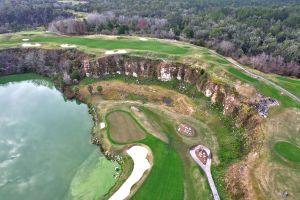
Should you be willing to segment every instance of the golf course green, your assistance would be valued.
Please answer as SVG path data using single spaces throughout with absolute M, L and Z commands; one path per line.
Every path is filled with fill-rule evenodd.
M 284 141 L 280 141 L 282 142 L 277 142 L 275 145 L 275 151 L 280 155 L 286 159 L 290 161 L 299 163 L 300 161 L 300 148 L 294 144 Z

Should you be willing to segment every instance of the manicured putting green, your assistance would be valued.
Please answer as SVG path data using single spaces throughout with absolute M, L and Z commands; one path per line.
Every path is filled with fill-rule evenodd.
M 275 151 L 283 157 L 288 160 L 294 162 L 300 162 L 300 148 L 293 144 L 285 141 L 281 141 L 283 142 L 277 142 L 275 145 Z
M 107 121 L 109 125 L 108 129 L 111 139 L 117 142 L 122 143 L 128 143 L 140 140 L 145 138 L 145 134 L 143 130 L 135 121 L 132 116 L 131 117 L 128 113 L 121 111 L 114 111 L 107 115 Z

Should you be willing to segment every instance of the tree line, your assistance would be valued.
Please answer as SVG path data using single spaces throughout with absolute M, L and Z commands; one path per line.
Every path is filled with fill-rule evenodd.
M 97 33 L 118 35 L 122 34 L 133 35 L 141 35 L 190 41 L 194 44 L 211 48 L 226 56 L 230 56 L 261 71 L 296 77 L 300 78 L 300 4 L 295 0 L 267 0 L 263 1 L 257 0 L 175 0 L 171 1 L 163 0 L 90 0 L 83 3 L 62 3 L 55 0 L 20 0 L 27 3 L 8 8 L 16 11 L 6 11 L 9 9 L 3 7 L 1 2 L 6 0 L 0 0 L 0 22 L 5 18 L 6 23 L 0 23 L 0 31 L 9 27 L 22 27 L 44 25 L 51 21 L 48 27 L 50 31 L 66 34 L 93 34 Z M 83 18 L 77 20 L 72 14 L 77 12 L 84 12 L 88 14 Z

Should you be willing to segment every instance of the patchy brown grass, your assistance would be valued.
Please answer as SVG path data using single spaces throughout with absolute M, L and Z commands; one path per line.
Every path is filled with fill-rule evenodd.
M 167 109 L 175 112 L 181 114 L 189 115 L 195 112 L 195 106 L 191 100 L 186 96 L 179 93 L 175 91 L 170 90 L 157 86 L 140 85 L 123 83 L 125 82 L 114 80 L 116 81 L 100 81 L 93 84 L 94 89 L 99 85 L 103 86 L 103 91 L 100 97 L 105 100 L 127 100 L 128 95 L 133 94 L 142 97 L 149 102 L 154 103 L 161 106 L 165 109 Z M 91 102 L 99 102 L 100 98 L 99 94 L 95 94 L 97 95 L 92 96 Z M 169 105 L 165 105 L 164 101 L 163 101 L 165 97 L 171 98 L 173 102 Z M 87 90 L 84 86 L 81 91 L 84 96 L 89 95 Z
M 287 141 L 296 144 L 300 144 L 300 111 L 296 109 L 277 109 L 271 111 L 271 114 L 260 127 L 261 129 L 260 133 L 264 136 L 260 138 L 261 147 L 256 149 L 252 152 L 242 161 L 231 166 L 228 171 L 226 180 L 228 188 L 231 192 L 233 194 L 240 199 L 244 199 L 271 200 L 284 199 L 282 194 L 285 190 L 289 194 L 288 199 L 294 200 L 299 199 L 300 193 L 299 183 L 300 177 L 300 165 L 281 158 L 274 150 L 274 144 L 278 141 Z
M 145 134 L 141 127 L 136 123 L 128 113 L 119 111 L 114 111 L 107 116 L 107 118 L 109 125 L 109 132 L 112 139 L 117 142 L 124 143 L 128 143 L 140 140 L 145 138 Z

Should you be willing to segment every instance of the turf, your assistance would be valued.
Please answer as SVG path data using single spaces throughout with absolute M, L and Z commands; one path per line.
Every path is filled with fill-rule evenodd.
M 178 154 L 173 147 L 165 143 L 148 133 L 143 129 L 145 131 L 146 137 L 145 139 L 139 141 L 139 143 L 145 144 L 151 149 L 153 156 L 154 160 L 154 164 L 149 174 L 139 190 L 137 191 L 131 199 L 135 199 L 152 200 L 154 195 L 156 199 L 163 199 L 182 200 L 184 197 L 184 175 L 183 162 Z M 117 143 L 112 140 L 111 141 L 113 143 Z M 129 112 L 128 115 L 132 115 Z M 171 191 L 173 192 L 166 192 Z
M 52 36 L 41 36 L 37 35 L 39 36 L 30 37 L 30 42 L 35 43 L 35 42 L 42 43 L 64 44 L 66 43 L 79 46 L 82 46 L 90 48 L 95 48 L 108 50 L 119 49 L 130 49 L 135 50 L 154 51 L 160 53 L 172 54 L 177 55 L 182 55 L 187 54 L 189 50 L 185 48 L 172 44 L 160 42 L 156 40 L 151 40 L 146 42 L 142 42 L 136 39 L 116 39 L 94 38 L 74 37 Z M 10 40 L 0 40 L 0 45 L 7 44 L 21 44 L 20 39 L 13 38 Z
M 108 127 L 108 131 L 110 135 L 111 139 L 119 143 L 129 143 L 140 140 L 145 138 L 145 135 L 143 130 L 134 120 L 127 112 L 117 111 L 108 114 L 106 118 L 108 122 L 109 126 Z
M 277 142 L 274 147 L 276 152 L 286 159 L 290 161 L 299 163 L 300 161 L 300 148 L 294 144 L 284 141 L 280 141 L 282 142 Z
M 164 170 L 167 176 L 158 177 L 158 175 L 156 180 L 152 180 L 152 187 L 164 187 L 173 193 L 177 193 L 177 196 L 174 195 L 172 199 L 184 199 L 181 195 L 184 193 L 184 196 L 188 199 L 211 199 L 210 190 L 206 184 L 206 177 L 204 182 L 199 189 L 194 186 L 197 185 L 197 181 L 203 181 L 202 177 L 195 178 L 194 175 L 200 171 L 199 167 L 195 163 L 190 161 L 190 156 L 188 152 L 190 145 L 183 144 L 179 135 L 176 131 L 174 124 L 166 116 L 161 113 L 157 111 L 151 110 L 145 107 L 139 107 L 140 111 L 144 113 L 148 120 L 155 125 L 160 132 L 168 137 L 169 142 L 166 146 L 167 150 L 157 152 L 165 152 L 162 154 L 169 154 L 172 158 L 176 153 L 180 154 L 171 159 L 175 160 L 176 157 L 177 162 L 176 166 L 172 164 L 165 161 L 163 165 L 159 166 L 160 170 Z M 171 182 L 172 181 L 179 178 L 186 184 L 184 184 L 187 190 L 183 191 L 181 190 L 183 186 L 180 186 L 180 191 L 176 191 L 175 186 L 175 183 Z M 166 186 L 159 185 L 165 177 L 169 180 Z M 170 199 L 165 197 L 166 194 L 161 194 L 159 199 Z M 143 194 L 139 194 L 136 199 L 143 199 Z M 192 169 L 196 166 L 196 171 Z M 167 175 L 167 171 L 171 173 Z M 184 176 L 183 180 L 182 179 L 183 175 Z M 179 185 L 177 186 L 178 190 Z
M 275 82 L 279 85 L 292 93 L 300 98 L 300 80 L 288 78 L 289 77 L 284 77 L 278 76 L 278 78 L 277 76 L 275 80 L 274 78 L 274 82 Z

